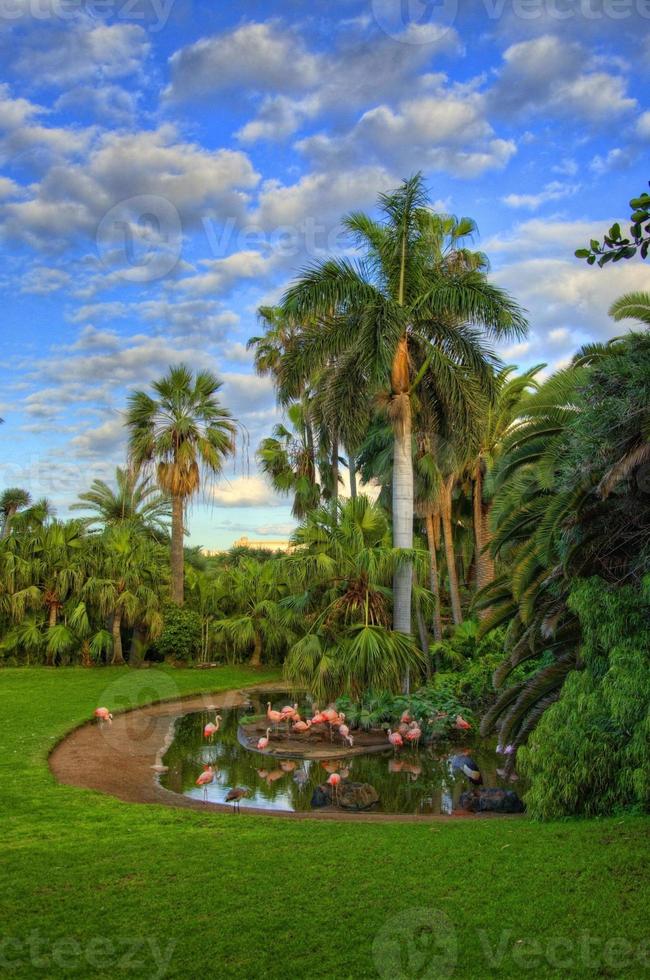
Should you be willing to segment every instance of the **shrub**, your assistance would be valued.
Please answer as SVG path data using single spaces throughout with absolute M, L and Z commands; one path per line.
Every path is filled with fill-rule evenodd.
M 201 619 L 197 612 L 170 604 L 164 609 L 164 623 L 162 632 L 155 645 L 156 650 L 163 656 L 181 660 L 192 660 L 200 653 L 202 632 L 201 627 Z
M 650 803 L 650 580 L 648 576 L 641 589 L 628 586 L 613 589 L 597 578 L 573 586 L 569 602 L 581 621 L 583 640 L 580 652 L 585 669 L 568 677 L 559 701 L 547 710 L 527 746 L 519 751 L 518 760 L 519 769 L 532 783 L 526 798 L 528 808 L 533 817 L 548 818 L 574 814 L 603 815 L 625 809 L 647 809 Z

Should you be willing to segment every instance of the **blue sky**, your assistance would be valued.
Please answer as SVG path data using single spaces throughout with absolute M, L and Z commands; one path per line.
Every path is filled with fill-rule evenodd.
M 345 245 L 337 233 L 340 215 L 353 208 L 371 209 L 378 193 L 422 169 L 438 208 L 476 219 L 495 280 L 510 289 L 530 312 L 529 340 L 501 351 L 508 363 L 562 365 L 580 343 L 616 333 L 605 312 L 612 299 L 631 288 L 648 288 L 649 272 L 639 261 L 595 271 L 573 258 L 573 250 L 616 219 L 626 218 L 626 203 L 649 179 L 650 109 L 645 68 L 650 57 L 650 2 L 643 0 L 356 0 L 232 4 L 176 0 L 0 0 L 0 215 L 2 315 L 0 485 L 22 485 L 53 498 L 59 514 L 96 475 L 107 479 L 126 452 L 121 414 L 128 389 L 145 385 L 176 360 L 217 371 L 224 383 L 223 399 L 245 426 L 250 442 L 190 516 L 191 542 L 225 548 L 239 535 L 283 537 L 291 526 L 288 503 L 275 497 L 254 468 L 254 448 L 278 418 L 271 384 L 253 374 L 245 342 L 257 329 L 255 311 L 261 302 L 274 302 L 297 268 Z

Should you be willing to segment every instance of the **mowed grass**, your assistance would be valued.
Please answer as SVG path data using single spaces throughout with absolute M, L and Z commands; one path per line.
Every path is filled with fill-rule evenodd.
M 649 976 L 647 906 L 648 820 L 642 817 L 543 824 L 511 819 L 420 823 L 319 822 L 177 810 L 163 806 L 125 804 L 110 797 L 56 784 L 47 767 L 47 754 L 58 738 L 89 716 L 96 704 L 133 705 L 182 693 L 223 690 L 277 678 L 274 673 L 225 668 L 207 672 L 115 669 L 8 669 L 0 672 L 0 753 L 2 825 L 0 875 L 0 976 L 241 977 L 381 977 Z

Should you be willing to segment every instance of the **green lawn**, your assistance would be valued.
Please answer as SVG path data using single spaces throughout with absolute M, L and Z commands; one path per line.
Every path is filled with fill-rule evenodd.
M 239 669 L 184 671 L 70 670 L 0 670 L 0 804 L 3 812 L 0 913 L 0 976 L 252 977 L 381 977 L 590 976 L 650 976 L 647 905 L 648 821 L 644 817 L 537 825 L 524 819 L 411 824 L 315 822 L 185 811 L 159 806 L 125 804 L 100 794 L 57 785 L 47 769 L 46 753 L 64 732 L 85 719 L 98 703 L 133 704 L 193 691 L 225 689 L 275 677 Z

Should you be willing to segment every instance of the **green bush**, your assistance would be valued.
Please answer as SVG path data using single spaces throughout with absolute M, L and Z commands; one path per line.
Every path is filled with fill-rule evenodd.
M 525 801 L 533 817 L 548 818 L 577 814 L 590 816 L 610 814 L 625 809 L 648 809 L 650 802 L 650 576 L 641 589 L 628 586 L 618 588 L 608 587 L 599 578 L 581 582 L 571 590 L 570 605 L 580 618 L 583 640 L 580 653 L 585 669 L 571 675 L 565 684 L 559 701 L 547 710 L 531 738 L 529 745 L 518 752 L 518 768 L 532 783 Z
M 155 645 L 157 652 L 166 658 L 171 658 L 186 661 L 192 660 L 200 654 L 202 633 L 200 616 L 195 612 L 189 609 L 170 604 L 165 607 L 163 630 Z

